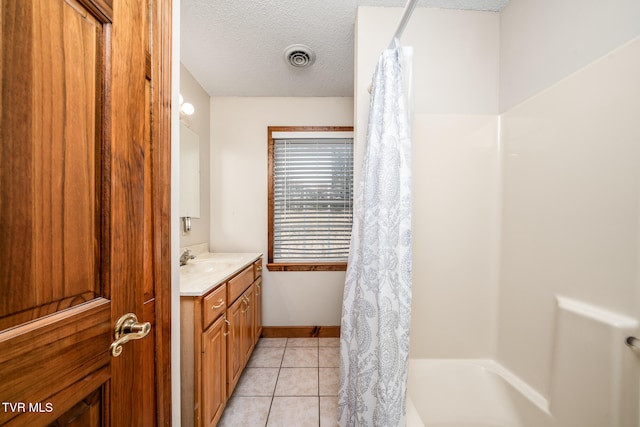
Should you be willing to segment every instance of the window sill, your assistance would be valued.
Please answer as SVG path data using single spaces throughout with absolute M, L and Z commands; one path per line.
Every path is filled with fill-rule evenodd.
M 317 263 L 268 263 L 266 268 L 270 271 L 346 271 L 347 266 L 347 262 L 319 262 Z

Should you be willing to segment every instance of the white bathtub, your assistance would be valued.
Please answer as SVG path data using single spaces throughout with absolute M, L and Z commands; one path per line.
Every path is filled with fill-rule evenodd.
M 553 427 L 553 421 L 549 413 L 547 401 L 530 387 L 500 365 L 491 360 L 461 359 L 410 359 L 408 375 L 407 427 Z

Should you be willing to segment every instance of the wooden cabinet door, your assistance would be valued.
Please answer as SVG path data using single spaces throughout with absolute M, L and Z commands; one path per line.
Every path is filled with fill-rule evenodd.
M 243 341 L 242 345 L 243 361 L 243 366 L 246 364 L 250 357 L 255 345 L 254 335 L 255 333 L 255 324 L 254 320 L 255 316 L 254 310 L 255 302 L 255 284 L 252 284 L 245 292 L 243 295 L 245 305 L 243 309 Z
M 224 334 L 226 329 L 226 325 L 224 316 L 220 316 L 203 334 L 202 365 L 202 398 L 203 426 L 212 427 L 216 425 L 222 414 L 227 399 L 226 362 L 226 339 Z
M 255 282 L 254 301 L 254 344 L 258 344 L 257 343 L 262 333 L 262 326 L 263 328 L 262 319 L 262 280 L 260 276 Z
M 167 40 L 159 44 L 164 29 L 170 29 L 171 2 L 108 0 L 0 0 L 0 267 L 0 425 L 27 425 L 138 426 L 170 423 L 169 366 L 170 285 L 169 202 L 169 57 Z M 147 338 L 126 343 L 120 356 L 113 357 L 109 347 L 114 340 L 114 324 L 125 313 L 136 313 L 140 322 L 149 322 L 154 326 Z M 160 73 L 159 57 L 164 59 L 164 72 Z M 165 51 L 149 53 L 150 44 L 161 50 Z
M 230 323 L 229 328 L 230 333 L 227 337 L 227 376 L 228 388 L 227 395 L 231 395 L 238 381 L 244 365 L 243 360 L 244 356 L 242 342 L 243 344 L 244 320 L 244 315 L 243 311 L 245 303 L 240 296 L 230 307 L 227 312 L 227 319 Z

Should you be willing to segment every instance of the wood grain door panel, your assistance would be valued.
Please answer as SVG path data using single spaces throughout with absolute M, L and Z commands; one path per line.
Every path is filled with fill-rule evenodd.
M 68 397 L 78 395 L 83 398 L 109 379 L 109 375 L 92 375 L 109 366 L 110 356 L 106 350 L 110 344 L 111 315 L 108 300 L 98 299 L 75 308 L 40 319 L 20 327 L 11 329 L 0 334 L 0 392 L 3 402 L 25 402 L 25 408 L 0 408 L 0 426 L 21 414 L 36 412 L 39 422 L 31 425 L 42 425 L 55 421 L 60 415 L 73 407 L 78 402 Z M 46 413 L 46 404 L 50 404 L 52 411 Z M 91 384 L 91 390 L 86 390 L 86 382 Z M 44 413 L 40 412 L 39 403 L 45 408 Z M 22 416 L 19 423 L 26 423 Z
M 86 403 L 89 396 L 99 393 L 101 410 L 110 407 L 109 396 L 105 392 L 110 379 L 110 357 L 108 350 L 112 337 L 112 318 L 109 279 L 108 220 L 103 216 L 110 208 L 105 164 L 109 141 L 105 136 L 105 117 L 106 57 L 110 22 L 87 9 L 85 4 L 74 1 L 32 1 L 2 1 L 1 71 L 2 75 L 0 169 L 0 257 L 7 261 L 0 264 L 0 398 L 12 406 L 0 408 L 0 424 L 46 425 L 82 406 L 96 408 Z
M 104 295 L 104 284 L 100 273 L 101 253 L 100 210 L 108 208 L 99 190 L 101 172 L 97 166 L 104 143 L 100 137 L 103 105 L 102 91 L 104 46 L 104 23 L 83 12 L 77 3 L 56 1 L 36 2 L 18 2 L 4 1 L 2 9 L 2 65 L 3 79 L 13 85 L 2 89 L 2 132 L 0 186 L 2 209 L 0 256 L 7 262 L 0 263 L 3 296 L 0 300 L 0 329 L 6 329 Z

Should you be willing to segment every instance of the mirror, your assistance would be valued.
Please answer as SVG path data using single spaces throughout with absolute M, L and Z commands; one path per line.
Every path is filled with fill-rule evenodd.
M 199 136 L 185 125 L 181 123 L 180 128 L 180 199 L 179 216 L 186 218 L 200 218 L 200 181 L 199 158 Z

